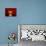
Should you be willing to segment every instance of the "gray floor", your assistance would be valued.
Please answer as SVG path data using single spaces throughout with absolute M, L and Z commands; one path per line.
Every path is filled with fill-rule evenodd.
M 36 41 L 32 42 L 31 40 L 26 41 L 22 40 L 21 39 L 20 46 L 46 46 L 46 42 L 44 41 Z
M 40 41 L 36 41 L 32 42 L 31 40 L 25 41 L 26 40 L 21 40 L 19 44 L 20 45 L 16 44 L 15 46 L 46 46 L 46 42 Z M 6 44 L 0 44 L 0 46 L 9 46 Z M 10 46 L 11 46 L 11 45 L 10 44 Z
M 0 46 L 8 46 L 8 44 L 0 44 Z M 18 44 L 15 44 L 15 46 L 18 46 Z M 14 45 L 9 45 L 12 46 Z

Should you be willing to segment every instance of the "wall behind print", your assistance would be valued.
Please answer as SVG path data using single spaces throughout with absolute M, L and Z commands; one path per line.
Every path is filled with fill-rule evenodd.
M 46 0 L 13 0 L 15 1 L 7 0 L 0 0 L 0 44 L 3 43 L 3 44 L 6 43 L 7 45 L 8 41 L 7 37 L 10 31 L 11 32 L 16 32 L 16 35 L 18 31 L 17 30 L 17 24 L 46 24 Z M 9 8 L 10 6 L 10 8 L 13 7 L 17 8 L 17 16 L 15 17 L 5 17 L 5 13 L 4 15 L 5 11 L 4 13 L 5 9 L 5 8 Z M 17 39 L 16 42 L 17 44 Z

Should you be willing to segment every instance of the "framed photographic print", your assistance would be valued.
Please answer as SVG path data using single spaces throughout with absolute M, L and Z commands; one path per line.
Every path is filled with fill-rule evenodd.
M 17 10 L 16 12 L 16 8 L 5 8 L 5 16 L 16 16 Z

